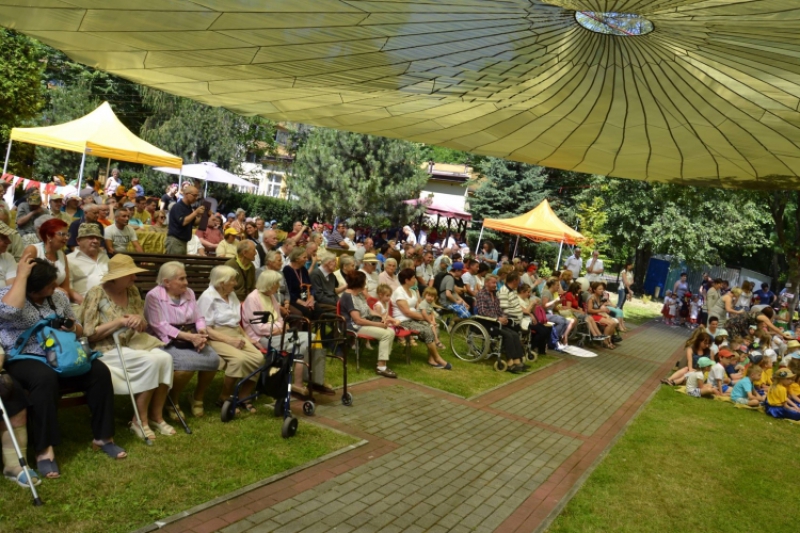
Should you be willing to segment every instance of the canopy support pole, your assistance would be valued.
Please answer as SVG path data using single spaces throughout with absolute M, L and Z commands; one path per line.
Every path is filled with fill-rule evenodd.
M 517 236 L 514 249 L 514 251 L 512 257 L 512 259 L 517 256 L 517 251 L 520 237 L 518 234 Z
M 3 173 L 1 174 L 5 175 L 7 171 L 7 168 L 10 156 L 10 153 L 13 141 L 10 138 L 8 145 L 4 164 L 3 169 Z
M 84 150 L 82 157 L 81 164 L 80 163 L 79 177 L 77 189 L 80 193 L 81 188 L 82 180 L 85 164 L 86 154 Z
M 484 230 L 484 226 L 482 221 L 480 232 L 475 251 L 475 256 L 480 255 L 480 250 L 481 250 L 480 246 Z
M 106 179 L 107 180 L 110 175 L 110 158 L 107 159 Z
M 207 179 L 205 182 L 204 194 L 204 198 L 206 198 L 207 197 L 208 181 Z
M 563 247 L 564 245 L 564 241 L 562 240 L 559 247 L 559 252 L 555 268 L 556 272 L 559 268 L 560 262 L 561 260 Z

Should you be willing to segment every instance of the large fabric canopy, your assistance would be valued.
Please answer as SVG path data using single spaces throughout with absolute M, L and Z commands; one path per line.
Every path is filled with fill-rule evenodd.
M 210 181 L 228 184 L 252 189 L 258 186 L 238 176 L 217 167 L 216 163 L 210 162 L 203 162 L 201 163 L 184 165 L 181 169 L 177 169 L 166 167 L 156 167 L 155 170 L 171 174 L 203 180 L 207 182 Z
M 124 126 L 115 115 L 107 101 L 94 111 L 78 119 L 62 124 L 52 126 L 28 128 L 13 128 L 10 136 L 11 140 L 44 146 L 101 157 L 153 166 L 181 167 L 182 159 L 158 148 L 140 139 Z
M 485 219 L 483 223 L 484 227 L 529 238 L 535 240 L 561 242 L 572 245 L 585 239 L 580 233 L 563 223 L 551 208 L 549 202 L 545 199 L 535 208 L 527 213 L 508 219 Z
M 793 0 L 399 0 L 391 1 L 359 0 L 103 0 L 0 0 L 0 23 L 65 51 L 71 58 L 149 86 L 242 113 L 406 139 L 570 170 L 626 178 L 687 184 L 745 188 L 777 189 L 800 188 L 800 33 L 800 2 Z M 607 17 L 609 11 L 641 15 L 646 21 L 604 34 L 583 26 L 578 19 L 611 27 L 624 17 Z

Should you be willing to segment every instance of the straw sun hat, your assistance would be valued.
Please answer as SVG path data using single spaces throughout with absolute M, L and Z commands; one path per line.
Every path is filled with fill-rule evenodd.
M 130 256 L 122 254 L 116 254 L 108 261 L 108 272 L 101 278 L 101 283 L 105 283 L 117 279 L 134 274 L 147 272 L 147 270 L 137 267 Z

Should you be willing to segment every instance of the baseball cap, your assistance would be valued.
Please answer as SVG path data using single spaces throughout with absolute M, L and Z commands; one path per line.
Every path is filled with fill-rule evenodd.
M 726 348 L 721 348 L 718 353 L 719 357 L 726 357 L 726 358 L 730 357 L 734 357 L 734 354 L 730 350 Z
M 729 335 L 726 329 L 722 328 L 719 328 L 715 334 L 714 337 L 727 336 L 725 337 L 729 336 Z
M 60 194 L 59 194 L 52 194 L 49 198 L 50 201 L 55 201 L 62 200 L 63 202 L 64 196 Z
M 225 236 L 230 235 L 238 235 L 239 233 L 236 229 L 232 228 L 229 228 L 225 230 L 224 234 Z
M 753 351 L 749 356 L 750 361 L 754 364 L 758 364 L 762 361 L 764 357 L 762 353 L 758 351 Z
M 460 261 L 455 261 L 452 266 L 452 270 L 461 271 L 465 270 L 464 269 L 464 263 Z
M 706 357 L 700 357 L 697 362 L 697 366 L 700 368 L 704 368 L 708 367 L 713 366 L 713 363 L 710 358 Z

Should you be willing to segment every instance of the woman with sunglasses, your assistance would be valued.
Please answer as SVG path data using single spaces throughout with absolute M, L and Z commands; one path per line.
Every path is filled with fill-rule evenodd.
M 46 260 L 58 269 L 58 275 L 56 281 L 57 287 L 63 291 L 73 303 L 79 304 L 83 303 L 83 296 L 71 289 L 68 262 L 63 251 L 69 238 L 68 225 L 62 219 L 50 218 L 40 225 L 38 232 L 42 242 L 29 245 L 23 250 L 23 256 L 36 257 Z
M 158 211 L 153 215 L 152 222 L 152 231 L 167 233 L 168 228 L 166 224 L 167 222 L 167 211 Z

